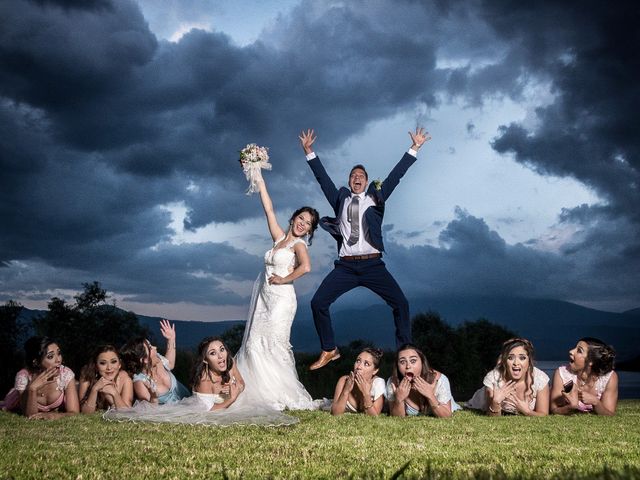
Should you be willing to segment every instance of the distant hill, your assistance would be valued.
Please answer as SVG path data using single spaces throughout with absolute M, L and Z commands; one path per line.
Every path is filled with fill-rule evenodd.
M 556 360 L 566 358 L 569 350 L 580 337 L 591 336 L 600 338 L 616 348 L 619 360 L 627 360 L 640 355 L 640 308 L 622 313 L 605 312 L 558 300 L 486 297 L 441 297 L 428 299 L 410 299 L 411 315 L 431 310 L 440 314 L 441 318 L 453 326 L 483 318 L 508 328 L 520 335 L 528 338 L 535 344 L 538 360 Z M 382 348 L 395 349 L 394 327 L 391 309 L 384 304 L 368 304 L 362 308 L 339 308 L 339 303 L 332 313 L 336 338 L 339 344 L 346 344 L 355 339 L 367 340 Z M 235 320 L 210 322 L 177 320 L 176 325 L 178 347 L 183 348 L 194 348 L 204 336 L 219 335 L 233 326 L 245 321 Z M 301 299 L 292 329 L 291 342 L 295 351 L 316 352 L 320 348 L 311 313 L 308 300 Z M 148 326 L 158 340 L 162 338 L 159 329 L 160 317 L 138 316 L 141 323 Z M 24 309 L 21 318 L 26 322 L 43 311 Z
M 486 297 L 450 298 L 442 297 L 428 300 L 416 299 L 410 301 L 411 315 L 431 310 L 440 314 L 441 318 L 451 325 L 458 325 L 467 320 L 471 321 L 484 318 L 494 323 L 505 326 L 535 343 L 538 359 L 553 360 L 566 358 L 569 350 L 580 337 L 591 336 L 600 338 L 616 348 L 619 359 L 630 359 L 640 354 L 640 317 L 623 313 L 604 312 L 557 300 Z M 390 308 L 383 304 L 378 304 L 359 309 L 348 309 L 337 311 L 333 314 L 336 337 L 339 343 L 348 343 L 351 339 L 358 338 L 371 341 L 382 348 L 394 348 L 394 326 Z M 294 323 L 295 340 L 301 340 L 300 350 L 306 350 L 310 329 L 315 342 L 315 348 L 311 345 L 311 350 L 318 350 L 318 345 L 309 310 L 299 307 L 299 314 Z
M 244 321 L 221 321 L 213 322 L 172 320 L 176 325 L 176 339 L 177 347 L 183 349 L 194 349 L 204 337 L 220 335 L 235 325 L 244 323 Z M 161 352 L 164 348 L 164 344 L 159 340 L 163 339 L 159 327 L 160 317 L 152 317 L 141 315 L 137 315 L 141 324 L 149 327 L 159 345 Z

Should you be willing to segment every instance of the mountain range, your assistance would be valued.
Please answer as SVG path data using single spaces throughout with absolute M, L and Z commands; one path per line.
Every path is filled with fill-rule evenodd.
M 640 308 L 621 313 L 606 312 L 581 306 L 566 301 L 504 297 L 440 297 L 425 299 L 410 299 L 411 313 L 437 312 L 444 321 L 453 326 L 459 325 L 465 321 L 474 321 L 482 318 L 503 326 L 532 341 L 535 345 L 538 359 L 545 360 L 564 359 L 580 337 L 591 336 L 599 338 L 615 347 L 620 361 L 640 356 Z M 332 314 L 337 343 L 343 345 L 357 339 L 369 341 L 380 348 L 391 349 L 395 347 L 393 318 L 390 309 L 384 304 L 368 302 L 364 307 L 334 308 Z M 176 325 L 178 347 L 193 349 L 201 339 L 210 335 L 219 335 L 235 325 L 242 324 L 245 320 L 214 321 L 210 322 L 177 320 Z M 301 299 L 292 329 L 291 342 L 295 351 L 315 352 L 320 349 L 308 301 Z M 159 317 L 138 315 L 140 322 L 149 327 L 157 339 L 161 338 L 159 330 Z M 21 318 L 26 322 L 43 311 L 24 309 Z

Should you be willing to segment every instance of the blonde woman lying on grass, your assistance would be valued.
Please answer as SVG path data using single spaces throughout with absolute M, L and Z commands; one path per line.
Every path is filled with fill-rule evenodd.
M 529 416 L 546 416 L 549 412 L 549 377 L 542 371 L 534 366 L 534 348 L 531 342 L 523 338 L 513 338 L 504 342 L 495 368 L 486 375 L 483 382 L 484 386 L 475 393 L 471 400 L 467 403 L 467 407 L 484 411 L 490 416 L 500 416 L 504 414 L 519 414 Z

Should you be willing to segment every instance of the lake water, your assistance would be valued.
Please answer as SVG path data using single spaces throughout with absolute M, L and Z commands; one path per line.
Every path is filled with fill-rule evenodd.
M 616 369 L 619 379 L 619 399 L 640 399 L 640 372 L 617 371 Z M 553 379 L 554 372 L 560 365 L 564 365 L 569 362 L 566 360 L 560 360 L 556 361 L 536 361 L 535 366 L 542 370 L 549 375 L 550 379 Z

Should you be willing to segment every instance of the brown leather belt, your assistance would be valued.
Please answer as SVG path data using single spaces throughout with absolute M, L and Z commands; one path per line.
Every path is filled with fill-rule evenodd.
M 375 253 L 371 254 L 361 255 L 348 256 L 344 256 L 340 257 L 340 260 L 349 261 L 358 261 L 372 259 L 379 258 L 383 257 L 381 253 Z

